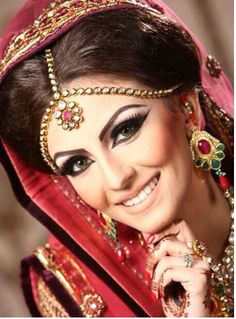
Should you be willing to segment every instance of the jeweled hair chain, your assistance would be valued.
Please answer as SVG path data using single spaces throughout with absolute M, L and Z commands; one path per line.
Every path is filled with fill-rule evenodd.
M 58 168 L 49 154 L 48 145 L 48 138 L 47 140 L 49 124 L 52 119 L 53 114 L 55 113 L 55 117 L 57 124 L 65 130 L 70 130 L 78 128 L 83 120 L 82 114 L 83 110 L 78 104 L 79 103 L 67 98 L 80 95 L 111 95 L 132 96 L 138 98 L 152 98 L 156 99 L 170 96 L 181 84 L 178 84 L 168 89 L 161 90 L 157 89 L 150 90 L 146 89 L 140 89 L 121 87 L 96 87 L 66 89 L 62 90 L 60 89 L 55 72 L 55 64 L 51 49 L 46 49 L 45 54 L 48 70 L 49 78 L 53 94 L 53 98 L 46 110 L 42 118 L 40 133 L 40 148 L 43 159 L 49 165 L 54 172 Z

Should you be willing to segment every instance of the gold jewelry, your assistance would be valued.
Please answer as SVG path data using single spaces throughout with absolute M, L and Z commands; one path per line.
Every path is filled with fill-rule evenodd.
M 224 152 L 223 152 L 225 148 L 224 144 L 207 132 L 203 131 L 194 130 L 191 137 L 190 146 L 191 151 L 193 160 L 196 167 L 201 167 L 205 170 L 210 170 L 210 169 L 218 171 L 221 166 L 221 162 L 225 156 Z
M 115 220 L 105 213 L 98 211 L 98 216 L 99 222 L 104 232 L 113 242 L 115 246 L 117 260 L 122 263 L 126 261 L 126 253 L 123 246 L 119 241 L 118 237 L 117 224 Z
M 211 304 L 212 302 L 211 311 L 211 317 L 233 317 L 234 303 L 233 289 L 234 283 L 234 219 L 234 214 L 233 210 L 234 206 L 233 191 L 231 187 L 224 192 L 224 195 L 228 201 L 231 208 L 231 224 L 229 236 L 228 240 L 228 244 L 225 249 L 223 256 L 220 262 L 216 263 L 207 254 L 207 250 L 204 244 L 196 240 L 187 243 L 187 247 L 193 251 L 193 255 L 195 255 L 199 257 L 203 260 L 208 262 L 211 270 L 210 290 Z
M 207 255 L 207 249 L 205 245 L 201 242 L 197 240 L 194 240 L 190 242 L 187 242 L 187 247 L 192 250 L 192 255 L 202 258 Z
M 233 191 L 231 187 L 224 192 L 224 194 L 228 201 L 231 208 L 231 224 L 230 231 L 228 239 L 228 243 L 224 251 L 224 253 L 220 262 L 216 263 L 211 260 L 209 263 L 212 272 L 211 275 L 211 279 L 210 283 L 212 288 L 211 290 L 212 312 L 213 317 L 217 316 L 224 317 L 233 317 L 234 307 L 234 296 L 233 292 L 234 282 L 234 204 Z
M 58 125 L 62 126 L 63 130 L 71 130 L 79 127 L 81 122 L 83 121 L 82 110 L 78 103 L 68 98 L 78 95 L 120 95 L 131 96 L 139 98 L 163 98 L 172 94 L 181 84 L 176 85 L 168 89 L 160 90 L 155 90 L 139 89 L 120 87 L 106 87 L 80 88 L 68 90 L 67 89 L 61 90 L 59 86 L 55 72 L 55 64 L 51 49 L 45 49 L 45 55 L 48 68 L 49 77 L 52 88 L 53 95 L 53 99 L 43 115 L 40 130 L 40 148 L 43 159 L 54 171 L 58 168 L 50 156 L 48 149 L 47 137 L 49 124 L 52 119 L 52 116 L 55 112 L 55 116 Z

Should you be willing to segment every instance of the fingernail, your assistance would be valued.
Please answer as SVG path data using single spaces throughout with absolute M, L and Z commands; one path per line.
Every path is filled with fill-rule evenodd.
M 154 241 L 155 239 L 155 235 L 150 235 L 147 239 L 146 241 L 147 245 L 151 245 Z

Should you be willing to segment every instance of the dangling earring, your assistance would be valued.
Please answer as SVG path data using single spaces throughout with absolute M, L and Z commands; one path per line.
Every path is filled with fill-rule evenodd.
M 125 251 L 121 243 L 119 243 L 118 237 L 117 226 L 116 221 L 106 214 L 99 211 L 98 212 L 98 216 L 100 224 L 104 232 L 113 242 L 115 246 L 115 249 L 118 261 L 122 263 L 123 262 L 126 260 L 126 256 Z
M 213 170 L 218 171 L 221 167 L 221 161 L 225 158 L 224 149 L 225 149 L 224 144 L 220 143 L 220 141 L 212 136 L 208 132 L 204 131 L 193 130 L 190 142 L 190 147 L 192 154 L 193 160 L 196 167 L 201 167 L 205 170 Z
M 230 182 L 226 176 L 226 173 L 221 171 L 221 163 L 225 156 L 224 151 L 225 147 L 224 144 L 207 132 L 205 131 L 200 131 L 196 129 L 192 129 L 192 135 L 190 141 L 190 147 L 194 164 L 197 168 L 201 168 L 207 171 L 212 169 L 218 177 L 219 175 L 219 182 L 220 186 L 223 190 L 227 190 L 230 186 Z M 190 115 L 193 124 L 196 125 L 197 123 L 194 113 L 192 105 L 187 101 L 187 95 L 182 93 L 180 99 L 186 110 Z

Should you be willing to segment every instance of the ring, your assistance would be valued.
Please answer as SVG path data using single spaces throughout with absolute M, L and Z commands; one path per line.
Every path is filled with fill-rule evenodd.
M 187 247 L 192 250 L 192 254 L 198 257 L 202 258 L 207 256 L 207 249 L 205 245 L 201 242 L 197 240 L 194 240 L 190 242 L 187 242 Z
M 184 263 L 185 267 L 191 267 L 193 260 L 193 256 L 190 254 L 186 253 L 184 256 Z

